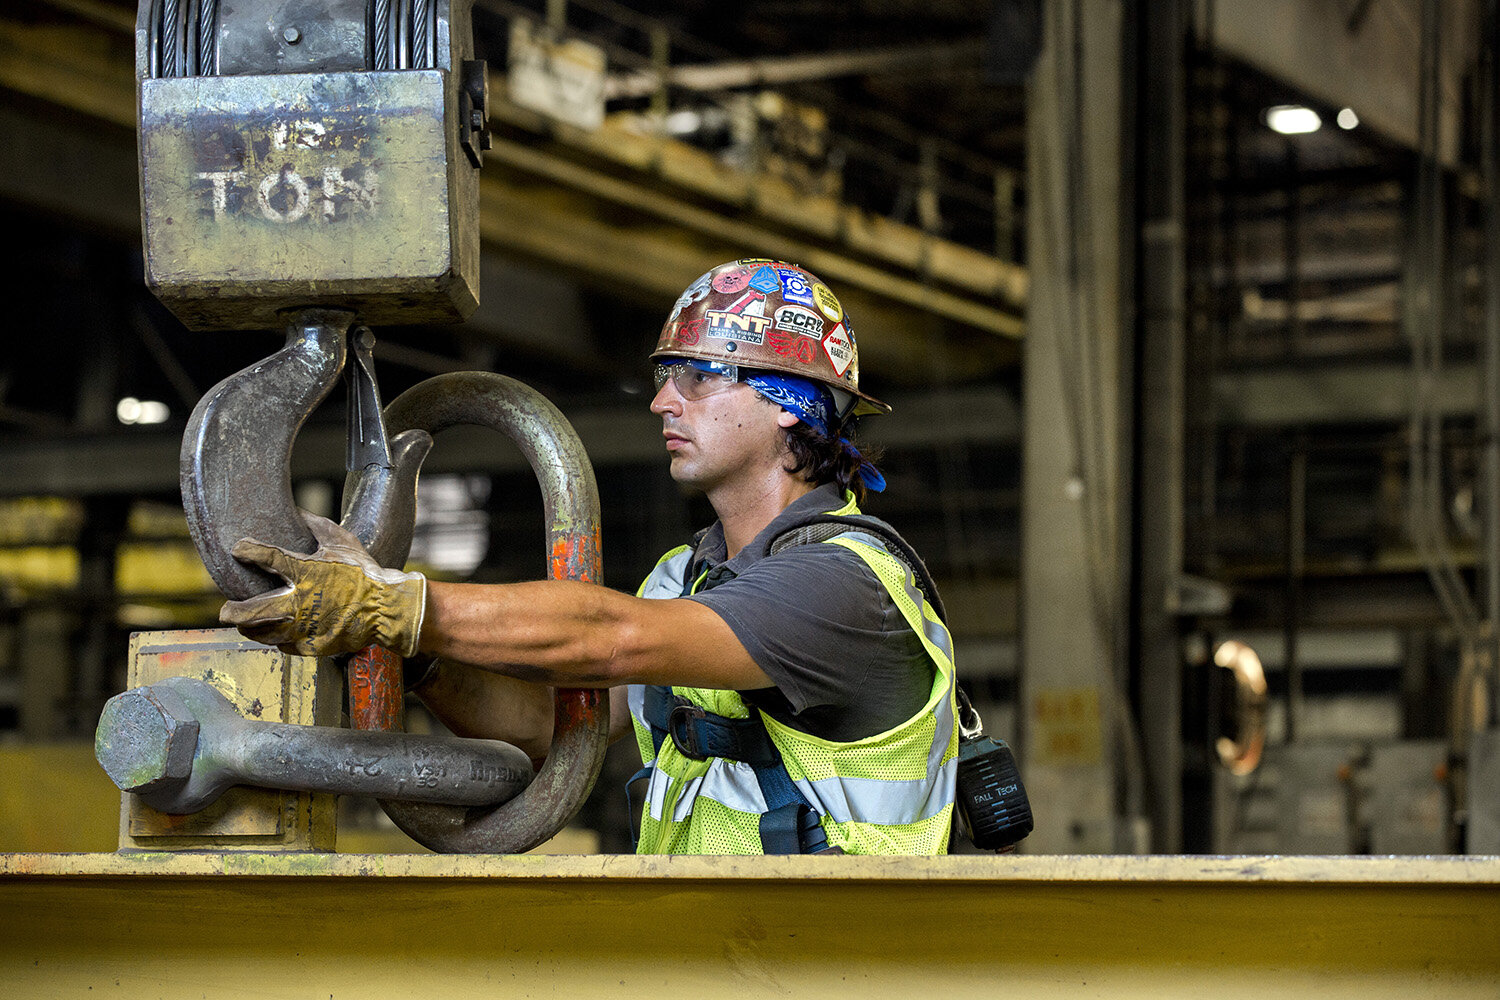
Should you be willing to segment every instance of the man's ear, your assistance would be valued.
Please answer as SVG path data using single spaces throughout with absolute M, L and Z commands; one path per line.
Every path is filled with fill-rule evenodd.
M 780 427 L 784 429 L 789 429 L 799 422 L 799 418 L 794 414 L 784 409 L 780 409 L 777 415 L 777 422 Z

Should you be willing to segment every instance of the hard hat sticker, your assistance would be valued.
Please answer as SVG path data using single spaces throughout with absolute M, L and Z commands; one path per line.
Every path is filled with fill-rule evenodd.
M 822 339 L 824 327 L 823 319 L 816 313 L 809 309 L 794 305 L 786 305 L 775 311 L 774 324 L 777 329 L 792 331 L 814 339 Z
M 812 364 L 815 357 L 815 350 L 812 341 L 802 336 L 789 332 L 773 329 L 768 333 L 768 343 L 778 355 L 793 358 L 803 364 Z
M 749 287 L 765 294 L 770 294 L 780 291 L 781 281 L 771 267 L 763 266 L 756 270 L 749 282 Z
M 801 271 L 785 268 L 778 268 L 777 272 L 781 278 L 782 296 L 786 301 L 798 303 L 810 307 L 816 305 L 811 287 L 805 275 Z
M 683 292 L 676 302 L 673 311 L 667 320 L 669 324 L 676 321 L 682 310 L 708 295 L 711 290 L 712 271 L 701 276 Z
M 822 342 L 823 348 L 837 374 L 842 377 L 852 361 L 854 354 L 854 348 L 844 329 L 841 325 L 836 325 L 827 333 Z
M 812 285 L 812 292 L 819 310 L 833 322 L 838 322 L 842 317 L 842 308 L 837 298 L 829 288 L 821 283 Z
M 708 325 L 705 332 L 708 337 L 742 342 L 758 345 L 765 343 L 765 332 L 772 322 L 768 317 L 717 310 L 709 310 L 706 315 Z
M 742 268 L 730 268 L 722 271 L 712 279 L 712 286 L 716 291 L 726 294 L 732 294 L 744 291 L 748 286 L 750 273 Z

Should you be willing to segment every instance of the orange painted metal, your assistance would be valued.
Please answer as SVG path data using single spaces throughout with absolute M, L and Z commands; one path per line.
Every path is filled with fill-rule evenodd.
M 404 728 L 403 711 L 403 662 L 398 653 L 372 644 L 352 656 L 346 667 L 351 725 L 354 729 L 371 730 L 399 730 Z

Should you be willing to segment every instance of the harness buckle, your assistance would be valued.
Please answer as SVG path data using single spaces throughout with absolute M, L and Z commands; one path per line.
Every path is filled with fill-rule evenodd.
M 688 758 L 699 761 L 708 759 L 709 755 L 700 744 L 698 738 L 698 728 L 693 724 L 707 718 L 707 713 L 702 707 L 689 703 L 682 703 L 672 708 L 667 720 L 667 731 L 679 753 Z

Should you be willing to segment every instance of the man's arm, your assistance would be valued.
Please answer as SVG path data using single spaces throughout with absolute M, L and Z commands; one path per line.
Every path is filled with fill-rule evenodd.
M 637 683 L 747 690 L 771 687 L 772 683 L 719 615 L 696 601 L 643 599 L 583 582 L 550 580 L 530 583 L 494 585 L 429 582 L 419 650 L 529 682 L 570 687 L 609 687 Z

